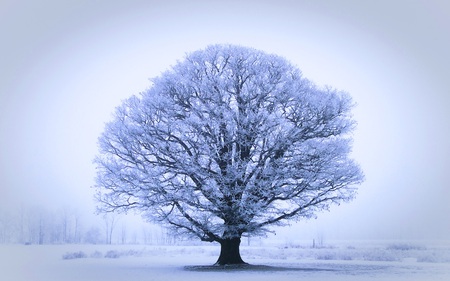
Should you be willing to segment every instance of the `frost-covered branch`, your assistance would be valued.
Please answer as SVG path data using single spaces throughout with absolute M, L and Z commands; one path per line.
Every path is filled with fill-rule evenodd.
M 99 139 L 100 152 L 95 161 L 97 168 L 96 186 L 101 210 L 112 211 L 135 209 L 142 211 L 149 220 L 164 222 L 185 234 L 195 236 L 205 241 L 219 241 L 231 237 L 239 237 L 244 233 L 259 233 L 268 226 L 293 219 L 309 218 L 319 211 L 354 197 L 356 185 L 362 182 L 363 176 L 359 166 L 348 157 L 351 149 L 350 134 L 355 125 L 350 112 L 353 106 L 348 94 L 329 88 L 319 88 L 303 77 L 300 71 L 282 58 L 248 48 L 225 45 L 215 45 L 188 55 L 186 59 L 153 80 L 153 86 L 139 96 L 134 96 L 124 102 L 116 111 L 114 120 L 107 124 L 104 132 Z

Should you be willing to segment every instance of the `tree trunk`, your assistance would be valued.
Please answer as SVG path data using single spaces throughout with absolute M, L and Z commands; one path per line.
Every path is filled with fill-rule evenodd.
M 241 259 L 239 248 L 241 240 L 240 238 L 232 238 L 230 239 L 224 239 L 220 241 L 221 249 L 220 255 L 215 265 L 219 265 L 240 264 L 247 264 Z

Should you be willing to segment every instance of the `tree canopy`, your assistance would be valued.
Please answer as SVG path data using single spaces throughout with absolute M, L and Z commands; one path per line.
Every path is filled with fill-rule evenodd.
M 116 211 L 139 210 L 148 220 L 162 222 L 181 234 L 195 236 L 204 241 L 216 241 L 220 243 L 233 239 L 239 239 L 243 234 L 256 235 L 267 230 L 270 225 L 282 224 L 292 220 L 312 218 L 319 211 L 353 198 L 356 192 L 356 185 L 362 182 L 363 174 L 359 167 L 349 156 L 351 149 L 351 132 L 356 126 L 351 114 L 353 103 L 348 93 L 328 87 L 318 87 L 303 76 L 300 70 L 281 57 L 250 48 L 231 45 L 214 45 L 189 54 L 184 59 L 153 80 L 149 89 L 124 101 L 116 110 L 112 121 L 108 123 L 99 139 L 100 152 L 95 161 L 97 168 L 96 184 L 99 207 L 102 211 Z

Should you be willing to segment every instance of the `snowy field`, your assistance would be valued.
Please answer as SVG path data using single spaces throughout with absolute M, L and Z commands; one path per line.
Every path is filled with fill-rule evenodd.
M 36 281 L 101 281 L 136 281 L 169 280 L 200 281 L 243 280 L 254 281 L 275 280 L 279 281 L 290 280 L 328 280 L 332 281 L 349 280 L 402 280 L 415 281 L 450 280 L 450 243 L 445 243 L 363 242 L 338 242 L 318 248 L 313 248 L 305 243 L 281 243 L 277 245 L 255 246 L 241 246 L 241 253 L 244 260 L 250 264 L 259 266 L 237 269 L 210 267 L 218 257 L 219 245 L 203 244 L 196 246 L 162 246 L 126 245 L 0 245 L 0 280 L 7 281 L 31 280 Z

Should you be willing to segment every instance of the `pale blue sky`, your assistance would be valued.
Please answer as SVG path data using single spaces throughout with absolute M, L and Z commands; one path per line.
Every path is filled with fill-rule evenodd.
M 0 3 L 0 31 L 2 43 L 0 47 L 0 189 L 2 194 L 0 202 L 3 206 L 42 204 L 58 207 L 68 205 L 91 211 L 93 207 L 92 191 L 94 168 L 91 162 L 97 151 L 97 138 L 120 101 L 143 90 L 150 85 L 147 79 L 157 75 L 182 58 L 185 53 L 216 43 L 232 43 L 253 47 L 283 56 L 300 68 L 306 77 L 321 85 L 327 84 L 349 92 L 358 105 L 354 111 L 358 126 L 354 134 L 354 157 L 361 165 L 367 177 L 355 200 L 319 215 L 318 220 L 297 226 L 294 230 L 304 232 L 320 232 L 340 238 L 450 238 L 450 188 L 447 178 L 450 155 L 449 99 L 450 31 L 450 5 L 442 1 L 286 1 L 53 1 L 8 1 Z

